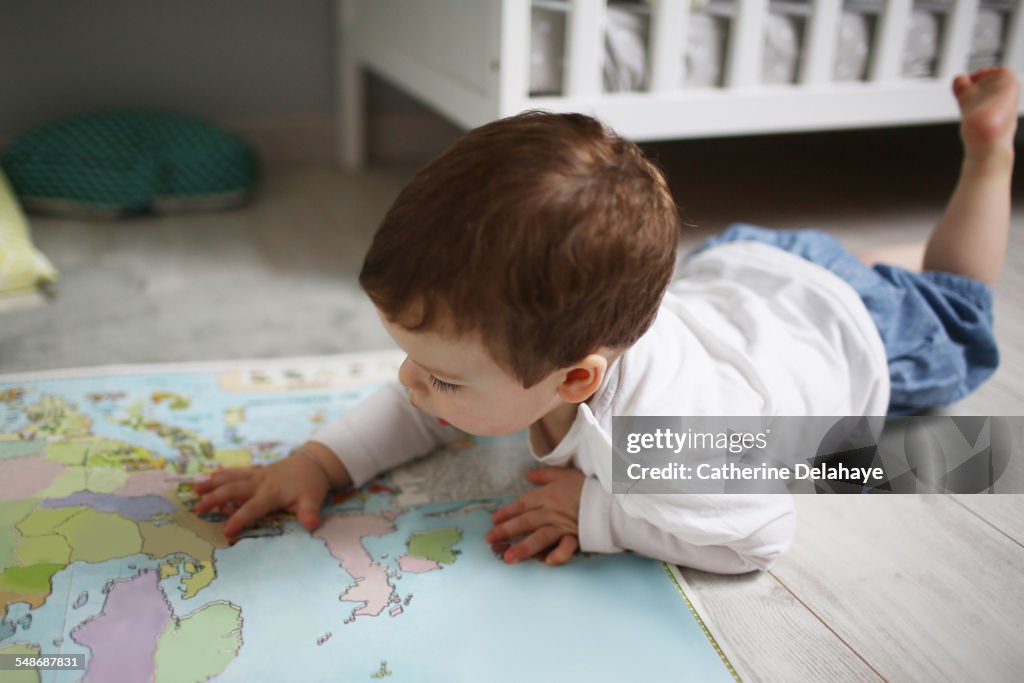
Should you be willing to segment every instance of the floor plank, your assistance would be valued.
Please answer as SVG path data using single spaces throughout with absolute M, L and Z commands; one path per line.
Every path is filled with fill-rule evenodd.
M 1024 575 L 1024 548 L 946 496 L 796 496 L 799 518 L 797 541 L 772 571 L 777 579 L 888 681 L 1016 681 L 1024 667 L 1024 648 L 1020 647 L 1020 632 L 1024 625 L 1024 588 L 1018 578 Z
M 998 495 L 950 495 L 955 502 L 971 512 L 1024 548 L 1024 494 L 1002 494 Z
M 830 681 L 880 681 L 880 676 L 827 626 L 812 613 L 770 573 L 764 572 L 734 576 L 719 575 L 683 568 L 682 572 L 686 580 L 697 593 L 717 638 L 744 681 L 791 683 Z

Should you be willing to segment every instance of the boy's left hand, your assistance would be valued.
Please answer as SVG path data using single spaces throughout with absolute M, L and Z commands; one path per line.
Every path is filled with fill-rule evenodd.
M 578 513 L 585 476 L 579 469 L 570 467 L 549 467 L 529 470 L 526 474 L 528 480 L 539 486 L 492 513 L 492 521 L 495 525 L 485 536 L 492 546 L 520 536 L 525 538 L 505 550 L 503 557 L 506 562 L 513 563 L 528 559 L 548 549 L 545 561 L 550 565 L 560 565 L 568 562 L 578 546 Z

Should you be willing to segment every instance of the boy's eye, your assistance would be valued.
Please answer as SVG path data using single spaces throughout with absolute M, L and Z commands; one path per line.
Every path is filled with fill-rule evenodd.
M 446 393 L 453 392 L 460 388 L 460 386 L 443 381 L 432 375 L 429 375 L 429 380 L 432 386 L 438 391 Z

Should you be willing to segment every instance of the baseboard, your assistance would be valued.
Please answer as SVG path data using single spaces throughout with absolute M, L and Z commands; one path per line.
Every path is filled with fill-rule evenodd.
M 425 163 L 441 152 L 462 133 L 458 128 L 431 111 L 418 106 L 378 107 L 371 100 L 367 117 L 367 149 L 370 163 L 409 165 Z M 338 161 L 335 122 L 332 117 L 315 115 L 233 120 L 223 123 L 224 127 L 234 132 L 252 144 L 266 163 L 305 163 L 335 165 Z
M 331 116 L 314 114 L 267 117 L 235 118 L 219 123 L 226 129 L 236 134 L 253 145 L 263 162 L 271 165 L 286 163 L 335 164 L 336 160 L 334 137 L 334 123 Z
M 372 115 L 368 117 L 368 158 L 370 163 L 417 165 L 431 160 L 458 138 L 462 131 L 452 124 L 429 111 L 421 108 L 375 112 L 371 109 Z
M 370 97 L 367 115 L 367 149 L 371 163 L 420 164 L 430 160 L 455 140 L 462 131 L 453 124 L 419 104 L 379 102 Z M 217 121 L 218 125 L 236 134 L 253 146 L 263 161 L 269 165 L 300 163 L 334 165 L 338 163 L 335 119 L 329 114 L 311 114 L 265 117 L 240 117 Z M 13 135 L 0 133 L 0 150 L 13 139 Z
M 265 117 L 236 117 L 214 121 L 218 126 L 236 134 L 254 147 L 262 160 L 270 164 L 283 163 L 320 163 L 335 164 L 337 160 L 334 133 L 334 120 L 330 114 L 311 114 Z M 9 132 L 0 132 L 0 151 L 15 139 L 15 135 Z

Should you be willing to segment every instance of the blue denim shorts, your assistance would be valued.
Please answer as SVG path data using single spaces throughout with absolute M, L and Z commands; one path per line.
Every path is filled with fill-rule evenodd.
M 776 230 L 735 223 L 722 233 L 704 241 L 687 258 L 709 248 L 736 241 L 753 240 L 783 249 L 828 269 L 850 284 L 860 296 L 880 333 L 887 355 L 891 381 L 889 415 L 904 415 L 955 402 L 970 393 L 994 372 L 1000 362 L 993 326 L 993 292 L 989 285 L 969 277 L 942 271 L 915 272 L 893 265 L 881 263 L 869 267 L 831 236 L 819 230 Z

